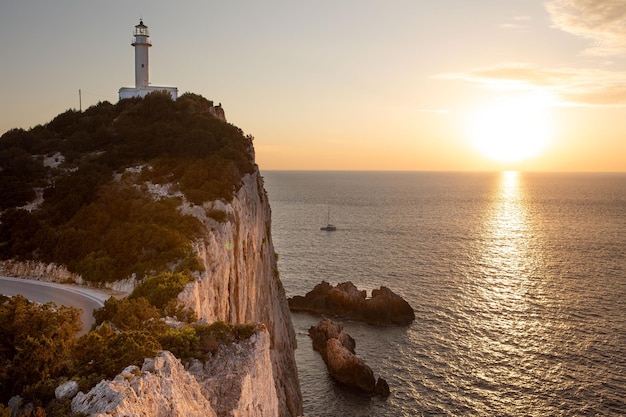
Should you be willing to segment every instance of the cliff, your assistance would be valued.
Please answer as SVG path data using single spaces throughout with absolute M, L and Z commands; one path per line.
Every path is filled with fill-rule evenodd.
M 283 287 L 278 277 L 276 258 L 271 237 L 271 211 L 259 171 L 244 176 L 240 187 L 231 202 L 213 201 L 197 206 L 185 200 L 179 208 L 182 213 L 196 217 L 205 226 L 205 235 L 192 242 L 205 270 L 179 294 L 178 299 L 186 307 L 192 308 L 200 318 L 208 322 L 219 320 L 236 324 L 262 323 L 262 329 L 248 341 L 224 347 L 207 362 L 193 361 L 184 365 L 170 353 L 164 350 L 157 358 L 146 359 L 143 368 L 129 367 L 111 381 L 102 381 L 88 393 L 80 393 L 73 399 L 72 410 L 92 416 L 107 415 L 146 415 L 191 416 L 195 415 L 238 416 L 302 416 L 302 402 L 294 353 L 296 340 Z M 5 261 L 2 270 L 6 273 L 39 279 L 60 280 L 82 283 L 80 276 L 67 272 L 65 268 L 33 262 Z M 175 187 L 165 186 L 152 191 L 152 198 L 167 198 Z M 226 220 L 219 222 L 206 214 L 217 210 L 226 213 Z M 126 291 L 134 280 L 125 280 Z
M 260 322 L 266 325 L 271 336 L 271 353 L 276 390 L 280 404 L 286 404 L 286 410 L 279 415 L 298 415 L 302 413 L 300 392 L 294 353 L 296 341 L 284 290 L 278 276 L 276 259 L 271 237 L 271 211 L 260 175 L 257 171 L 243 177 L 243 184 L 230 203 L 225 204 L 220 201 L 206 203 L 202 206 L 187 205 L 181 210 L 186 214 L 191 214 L 200 219 L 210 232 L 194 243 L 197 253 L 205 267 L 205 272 L 192 283 L 188 284 L 178 298 L 185 305 L 194 309 L 199 316 L 209 321 L 221 320 L 237 324 L 252 322 Z M 218 223 L 206 214 L 212 210 L 225 211 L 228 221 Z
M 27 131 L 16 129 L 3 134 L 0 143 L 0 273 L 80 284 L 129 293 L 151 277 L 163 272 L 176 272 L 190 279 L 178 296 L 179 307 L 189 308 L 208 323 L 219 320 L 235 324 L 258 323 L 263 328 L 248 342 L 222 347 L 212 362 L 178 361 L 161 346 L 162 352 L 139 368 L 130 368 L 110 381 L 103 381 L 89 393 L 78 393 L 73 402 L 76 410 L 93 416 L 116 409 L 115 415 L 194 415 L 196 404 L 203 415 L 233 416 L 302 415 L 302 402 L 294 354 L 296 340 L 282 284 L 279 279 L 271 232 L 271 210 L 254 157 L 252 138 L 226 122 L 220 105 L 216 108 L 200 96 L 186 94 L 173 103 L 168 96 L 154 94 L 142 99 L 121 100 L 118 104 L 101 103 L 83 112 L 67 111 L 47 124 Z M 73 375 L 54 375 L 45 378 L 60 380 Z M 106 373 L 109 379 L 122 367 Z
M 230 204 L 219 200 L 196 205 L 185 200 L 179 209 L 182 213 L 196 217 L 206 227 L 206 234 L 192 243 L 205 270 L 178 295 L 181 305 L 192 308 L 200 318 L 210 322 L 220 320 L 236 324 L 261 323 L 266 327 L 252 341 L 221 350 L 217 357 L 206 363 L 195 361 L 185 369 L 170 352 L 164 352 L 157 358 L 147 360 L 140 374 L 137 369 L 126 370 L 112 381 L 103 381 L 88 394 L 79 393 L 73 402 L 73 410 L 95 416 L 108 414 L 121 415 L 211 415 L 202 404 L 208 401 L 217 416 L 297 416 L 302 414 L 302 402 L 294 354 L 296 340 L 283 287 L 278 277 L 276 258 L 271 237 L 271 211 L 259 171 L 243 177 L 241 186 Z M 53 281 L 84 283 L 79 275 L 69 273 L 64 267 L 33 262 L 4 261 L 2 267 L 3 273 Z M 167 186 L 153 192 L 152 198 L 166 198 L 172 188 Z M 226 221 L 218 222 L 206 214 L 216 210 L 226 213 Z M 123 290 L 131 290 L 134 280 L 124 280 Z M 119 289 L 121 283 L 110 283 L 105 286 Z
M 158 357 L 146 360 L 141 369 L 134 365 L 126 368 L 112 381 L 102 381 L 87 393 L 80 392 L 72 399 L 72 410 L 76 413 L 83 413 L 87 415 L 97 417 L 109 415 L 126 416 L 156 416 L 161 417 L 172 416 L 216 416 L 209 400 L 202 395 L 200 387 L 195 378 L 184 370 L 180 362 L 170 353 L 163 350 Z
M 270 338 L 266 328 L 260 328 L 256 334 L 242 343 L 222 347 L 215 356 L 204 362 L 194 360 L 187 371 L 176 357 L 167 351 L 161 351 L 157 357 L 146 359 L 142 367 L 129 366 L 111 381 L 102 381 L 87 393 L 78 393 L 72 400 L 72 411 L 96 417 L 111 415 L 124 416 L 175 417 L 249 416 L 268 417 L 281 415 L 280 407 L 274 389 L 270 349 Z M 258 389 L 265 386 L 269 389 Z

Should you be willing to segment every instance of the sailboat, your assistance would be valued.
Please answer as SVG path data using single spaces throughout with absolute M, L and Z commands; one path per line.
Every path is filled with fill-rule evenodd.
M 330 206 L 328 209 L 327 219 L 327 223 L 326 226 L 321 227 L 320 230 L 325 231 L 335 231 L 338 229 L 334 225 L 330 223 Z

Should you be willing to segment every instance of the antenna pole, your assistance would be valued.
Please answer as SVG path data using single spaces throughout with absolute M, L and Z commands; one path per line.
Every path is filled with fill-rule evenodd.
M 81 89 L 79 89 L 79 111 L 82 112 L 82 102 Z

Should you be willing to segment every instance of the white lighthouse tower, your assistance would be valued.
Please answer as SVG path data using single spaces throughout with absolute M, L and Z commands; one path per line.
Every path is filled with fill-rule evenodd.
M 133 43 L 131 45 L 135 47 L 135 84 L 136 88 L 145 88 L 149 86 L 149 49 L 152 45 L 149 36 L 148 28 L 144 24 L 141 19 L 139 25 L 135 26 Z
M 131 44 L 135 49 L 135 88 L 125 87 L 120 88 L 119 93 L 119 100 L 134 97 L 144 97 L 149 93 L 155 91 L 164 91 L 169 93 L 174 101 L 177 97 L 178 91 L 176 87 L 151 86 L 149 79 L 149 49 L 152 45 L 150 39 L 148 28 L 140 19 L 140 23 L 134 27 L 133 40 Z

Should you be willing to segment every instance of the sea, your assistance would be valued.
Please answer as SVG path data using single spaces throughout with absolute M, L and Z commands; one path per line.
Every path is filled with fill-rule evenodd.
M 272 210 L 272 237 L 278 257 L 279 273 L 288 297 L 305 294 L 323 280 L 333 284 L 349 281 L 368 292 L 383 285 L 405 298 L 416 312 L 416 320 L 409 326 L 374 326 L 343 319 L 345 331 L 356 340 L 356 354 L 390 385 L 391 395 L 386 399 L 366 397 L 339 385 L 329 375 L 319 354 L 313 350 L 307 330 L 322 318 L 308 313 L 292 313 L 298 344 L 296 356 L 306 416 L 626 416 L 626 173 L 534 173 L 262 171 Z M 329 218 L 338 230 L 322 231 Z

